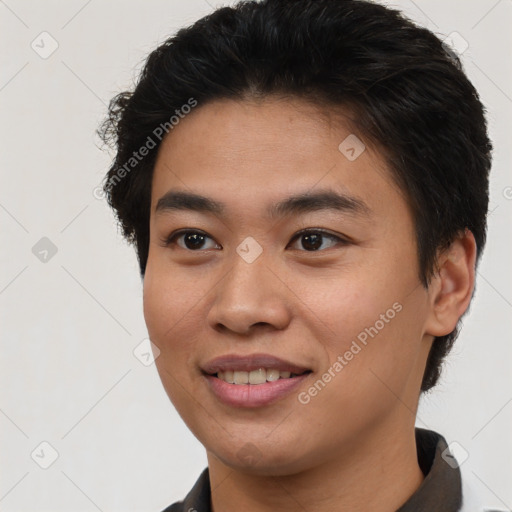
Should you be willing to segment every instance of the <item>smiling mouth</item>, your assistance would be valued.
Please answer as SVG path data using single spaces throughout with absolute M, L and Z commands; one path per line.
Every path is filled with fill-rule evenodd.
M 227 383 L 238 385 L 256 385 L 263 384 L 267 382 L 274 382 L 280 379 L 292 379 L 311 372 L 310 370 L 306 370 L 301 373 L 293 373 L 289 371 L 283 371 L 273 368 L 260 368 L 252 371 L 232 370 L 220 371 L 212 375 Z
M 233 354 L 225 354 L 201 365 L 201 369 L 209 389 L 220 402 L 232 408 L 252 408 L 265 407 L 284 399 L 293 393 L 313 372 L 311 368 L 268 354 L 258 353 L 249 355 Z

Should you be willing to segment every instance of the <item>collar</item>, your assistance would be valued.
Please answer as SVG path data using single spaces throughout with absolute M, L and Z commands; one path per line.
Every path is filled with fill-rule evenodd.
M 450 452 L 444 437 L 437 433 L 426 429 L 415 428 L 418 462 L 425 478 L 420 486 L 404 505 L 399 508 L 396 512 L 459 512 L 462 503 L 461 474 L 457 463 Z
M 460 470 L 449 451 L 445 438 L 439 434 L 426 429 L 416 428 L 415 433 L 419 466 L 426 477 L 415 493 L 395 512 L 458 512 L 461 506 L 462 498 Z M 211 512 L 210 501 L 211 492 L 208 469 L 205 468 L 191 490 L 183 501 L 173 504 L 162 512 Z

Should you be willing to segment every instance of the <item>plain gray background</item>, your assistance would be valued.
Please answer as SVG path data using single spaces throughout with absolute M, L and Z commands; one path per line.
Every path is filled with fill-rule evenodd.
M 1 464 L 0 509 L 4 511 L 157 511 L 184 497 L 206 464 L 204 449 L 186 429 L 163 391 L 154 365 L 145 366 L 132 352 L 147 336 L 142 311 L 142 289 L 134 251 L 121 239 L 109 208 L 93 194 L 109 164 L 109 154 L 100 151 L 95 133 L 112 95 L 131 86 L 148 52 L 179 28 L 212 11 L 216 4 L 202 0 L 102 0 L 44 1 L 0 0 L 1 40 L 0 229 L 2 241 L 0 291 L 2 345 L 0 395 Z M 390 3 L 443 38 L 448 35 L 489 112 L 490 135 L 495 146 L 487 247 L 479 270 L 476 296 L 438 388 L 421 402 L 417 425 L 440 431 L 454 448 L 464 476 L 487 506 L 506 511 L 512 508 L 512 350 L 511 233 L 512 201 L 511 148 L 512 72 L 511 45 L 512 0 L 444 1 L 404 0 Z

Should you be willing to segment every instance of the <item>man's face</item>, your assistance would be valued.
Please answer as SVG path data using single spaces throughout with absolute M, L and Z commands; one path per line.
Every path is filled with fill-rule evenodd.
M 161 351 L 156 363 L 164 388 L 187 425 L 212 456 L 231 467 L 248 468 L 263 474 L 287 474 L 357 450 L 375 449 L 383 436 L 406 432 L 412 425 L 426 358 L 432 339 L 425 326 L 430 307 L 427 292 L 419 283 L 414 226 L 409 209 L 380 155 L 361 145 L 345 124 L 320 115 L 312 106 L 297 100 L 268 99 L 260 103 L 225 100 L 200 105 L 170 132 L 160 149 L 153 177 L 150 225 L 150 247 L 144 283 L 144 312 L 150 338 Z M 215 208 L 209 203 L 187 200 L 169 193 L 196 194 L 220 204 Z M 303 375 L 287 378 L 286 367 Z M 263 384 L 226 383 L 249 379 Z M 336 203 L 332 194 L 343 196 Z

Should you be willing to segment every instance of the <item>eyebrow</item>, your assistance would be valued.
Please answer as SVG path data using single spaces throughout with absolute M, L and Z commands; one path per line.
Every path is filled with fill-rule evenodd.
M 314 192 L 307 192 L 291 196 L 269 207 L 267 213 L 270 218 L 283 217 L 293 214 L 302 214 L 322 210 L 334 210 L 352 214 L 358 216 L 370 216 L 372 212 L 365 202 L 358 198 L 331 190 L 327 189 Z M 161 213 L 174 210 L 186 210 L 223 216 L 226 210 L 225 204 L 198 194 L 182 191 L 170 190 L 159 199 L 155 208 L 155 213 Z

